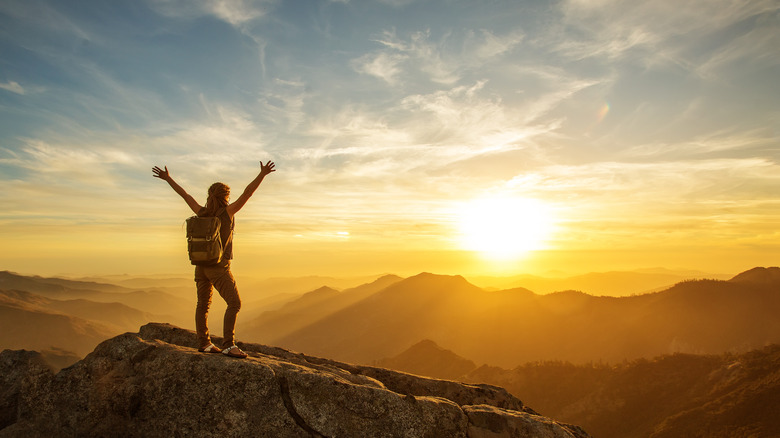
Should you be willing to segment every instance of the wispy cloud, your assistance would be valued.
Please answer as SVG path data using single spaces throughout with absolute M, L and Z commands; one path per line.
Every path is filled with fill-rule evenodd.
M 499 35 L 489 30 L 467 31 L 460 36 L 449 32 L 436 37 L 431 29 L 416 31 L 404 36 L 399 36 L 396 28 L 383 31 L 375 40 L 385 48 L 365 55 L 353 61 L 356 71 L 380 77 L 393 85 L 402 76 L 407 80 L 417 74 L 423 74 L 428 80 L 445 85 L 453 85 L 461 79 L 467 70 L 481 67 L 484 63 L 504 55 L 520 44 L 524 37 L 521 32 L 514 30 L 504 35 Z
M 380 52 L 367 54 L 352 61 L 352 63 L 356 71 L 377 77 L 392 85 L 396 83 L 398 76 L 401 72 L 400 64 L 407 59 L 406 55 Z
M 647 2 L 625 2 L 617 0 L 592 1 L 588 0 L 570 0 L 562 4 L 561 9 L 564 15 L 563 27 L 559 29 L 564 37 L 559 42 L 557 49 L 568 56 L 580 59 L 595 57 L 614 59 L 625 57 L 640 59 L 646 64 L 671 62 L 691 68 L 695 65 L 702 49 L 706 52 L 707 43 L 721 33 L 740 35 L 739 26 L 751 20 L 765 21 L 767 26 L 759 26 L 759 35 L 751 35 L 755 31 L 749 31 L 747 36 L 737 38 L 735 42 L 749 53 L 757 49 L 743 44 L 739 40 L 743 39 L 759 43 L 759 50 L 772 48 L 767 43 L 775 40 L 777 32 L 776 14 L 780 7 L 771 0 L 742 1 L 738 0 L 700 0 L 681 3 L 670 0 Z M 718 52 L 725 49 L 716 49 L 715 58 L 723 57 Z M 733 53 L 746 53 L 740 49 Z M 727 45 L 726 52 L 732 52 Z
M 18 94 L 23 95 L 25 94 L 25 90 L 21 85 L 14 81 L 9 81 L 5 83 L 0 83 L 0 89 L 2 89 Z
M 206 15 L 211 15 L 236 27 L 240 27 L 249 22 L 265 16 L 277 0 L 262 0 L 258 1 L 248 0 L 207 0 L 194 3 L 183 0 L 150 0 L 150 5 L 165 16 L 187 19 L 191 19 Z

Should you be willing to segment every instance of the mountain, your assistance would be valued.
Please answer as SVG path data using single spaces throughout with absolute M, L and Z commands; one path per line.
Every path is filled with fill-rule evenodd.
M 376 362 L 376 366 L 392 369 L 418 375 L 445 379 L 456 380 L 477 368 L 475 363 L 439 346 L 431 340 L 423 340 L 398 355 L 391 358 L 382 359 Z
M 642 359 L 615 366 L 597 365 L 574 365 L 562 362 L 531 363 L 509 370 L 483 366 L 463 378 L 467 382 L 482 382 L 502 386 L 514 394 L 523 394 L 524 400 L 545 415 L 581 425 L 596 436 L 607 438 L 638 438 L 731 437 L 750 436 L 761 437 L 780 436 L 780 349 L 780 345 L 774 345 L 737 355 L 729 354 L 707 356 L 683 354 L 665 355 L 652 360 Z
M 242 330 L 242 336 L 260 342 L 268 342 L 304 327 L 317 320 L 323 311 L 329 313 L 335 310 L 336 302 L 335 296 L 339 294 L 338 290 L 323 286 L 283 305 L 277 310 L 263 312 L 260 316 L 244 324 Z
M 349 362 L 366 363 L 385 357 L 396 355 L 413 343 L 425 338 L 440 340 L 429 335 L 454 329 L 451 316 L 468 311 L 464 299 L 482 291 L 459 276 L 441 276 L 425 273 L 398 282 L 352 305 L 322 319 L 277 341 L 280 346 L 317 355 L 327 351 L 332 358 Z
M 414 376 L 375 367 L 361 367 L 254 344 L 242 344 L 251 357 L 241 361 L 220 355 L 199 353 L 190 346 L 196 345 L 195 333 L 164 324 L 147 324 L 137 333 L 127 333 L 103 342 L 83 360 L 54 375 L 37 352 L 4 350 L 0 355 L 0 436 L 126 436 L 163 437 L 193 435 L 197 436 L 350 437 L 490 437 L 497 436 L 565 438 L 587 438 L 588 434 L 580 428 L 540 416 L 501 388 L 485 385 L 472 385 Z
M 652 270 L 596 272 L 561 278 L 552 278 L 529 275 L 522 275 L 510 277 L 475 277 L 468 279 L 483 288 L 496 290 L 520 286 L 534 291 L 540 294 L 545 294 L 568 290 L 579 290 L 595 296 L 628 296 L 652 292 L 665 289 L 679 282 L 694 278 L 727 279 L 731 276 L 719 274 L 711 274 L 700 272 L 679 272 L 661 269 L 650 269 Z
M 248 279 L 245 281 L 241 279 L 242 287 L 258 291 L 257 293 L 263 296 L 267 296 L 281 294 L 288 294 L 299 295 L 323 286 L 327 286 L 339 290 L 351 288 L 376 280 L 379 276 L 365 276 L 350 278 L 340 278 L 324 276 L 306 276 L 302 277 L 278 277 L 258 280 Z
M 44 309 L 34 304 L 13 298 L 4 292 L 0 290 L 0 347 L 14 349 L 35 349 L 41 351 L 48 351 L 54 349 L 61 349 L 79 356 L 85 355 L 101 342 L 109 337 L 117 334 L 116 329 L 100 323 Z
M 22 290 L 54 298 L 86 298 L 87 296 L 99 293 L 119 293 L 129 291 L 129 290 L 116 285 L 87 281 L 70 280 L 58 278 L 47 278 L 36 276 L 24 276 L 7 271 L 0 271 L 0 289 L 11 290 Z
M 627 297 L 597 297 L 570 290 L 541 296 L 522 288 L 498 291 L 486 291 L 471 284 L 462 277 L 424 273 L 398 282 L 350 306 L 338 311 L 275 341 L 280 346 L 345 361 L 365 363 L 396 355 L 424 338 L 482 362 L 507 368 L 530 361 L 558 359 L 578 363 L 593 361 L 617 362 L 677 352 L 708 354 L 744 351 L 780 341 L 780 282 L 746 282 L 737 276 L 732 280 L 692 280 L 679 283 L 661 292 Z M 751 277 L 775 270 L 753 271 Z
M 59 313 L 98 322 L 113 329 L 116 334 L 126 331 L 132 331 L 136 327 L 151 321 L 161 319 L 120 303 L 100 303 L 82 299 L 70 300 L 56 300 L 47 298 L 24 291 L 8 291 L 0 290 L 0 296 L 10 300 L 17 300 L 38 307 L 41 311 Z
M 771 267 L 767 268 L 761 267 L 757 267 L 739 274 L 731 279 L 730 282 L 739 283 L 774 285 L 780 284 L 780 267 Z
M 135 290 L 115 285 L 91 281 L 73 280 L 57 278 L 47 278 L 35 276 L 24 276 L 6 271 L 0 271 L 0 289 L 8 291 L 13 290 L 28 292 L 46 298 L 64 302 L 71 300 L 86 300 L 97 303 L 118 303 L 146 314 L 161 315 L 167 320 L 180 324 L 191 323 L 194 310 L 194 303 L 190 300 L 167 292 L 158 288 L 154 288 L 143 290 Z M 131 327 L 138 327 L 137 321 L 133 321 Z
M 178 321 L 180 318 L 150 314 L 117 302 L 99 302 L 82 299 L 54 299 L 24 291 L 0 289 L 0 348 L 21 348 L 38 350 L 57 367 L 68 366 L 91 351 L 98 344 L 108 338 L 127 331 L 133 331 L 137 327 L 148 322 L 168 318 Z M 123 294 L 132 302 L 135 295 L 134 291 Z
M 283 305 L 279 309 L 262 313 L 257 317 L 244 324 L 241 330 L 243 336 L 256 342 L 273 342 L 340 310 L 358 302 L 383 289 L 401 280 L 397 275 L 385 275 L 370 283 L 341 291 L 325 286 L 307 293 Z

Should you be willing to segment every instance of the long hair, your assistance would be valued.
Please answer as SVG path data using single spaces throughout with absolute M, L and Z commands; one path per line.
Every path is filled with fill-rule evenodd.
M 209 187 L 208 192 L 208 196 L 205 208 L 201 216 L 216 216 L 217 212 L 228 205 L 230 193 L 230 188 L 225 184 L 220 182 L 216 182 Z

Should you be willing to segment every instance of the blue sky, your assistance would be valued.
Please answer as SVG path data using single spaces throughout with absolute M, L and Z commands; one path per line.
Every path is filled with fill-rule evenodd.
M 555 233 L 548 238 L 547 256 L 515 262 L 512 271 L 559 269 L 566 263 L 575 271 L 667 265 L 738 271 L 739 263 L 770 263 L 780 244 L 777 230 L 780 145 L 780 5 L 775 1 L 451 1 L 71 1 L 5 1 L 0 4 L 0 167 L 3 186 L 0 236 L 10 242 L 13 254 L 0 259 L 8 268 L 28 272 L 84 272 L 100 253 L 95 272 L 179 270 L 180 223 L 188 210 L 163 183 L 150 177 L 152 165 L 167 165 L 175 178 L 199 200 L 211 182 L 223 179 L 237 192 L 258 172 L 258 160 L 274 159 L 278 168 L 243 212 L 237 237 L 244 247 L 245 259 L 261 265 L 272 254 L 277 263 L 266 270 L 293 273 L 469 270 L 471 258 L 460 254 L 457 210 L 472 200 L 488 197 L 541 200 L 555 212 Z

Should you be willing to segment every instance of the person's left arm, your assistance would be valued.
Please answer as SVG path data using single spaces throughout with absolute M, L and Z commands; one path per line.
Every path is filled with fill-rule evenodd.
M 265 165 L 260 161 L 261 167 L 260 172 L 254 180 L 249 183 L 239 198 L 227 206 L 227 212 L 231 217 L 237 213 L 246 203 L 252 196 L 267 175 L 275 171 L 275 164 L 269 160 Z

